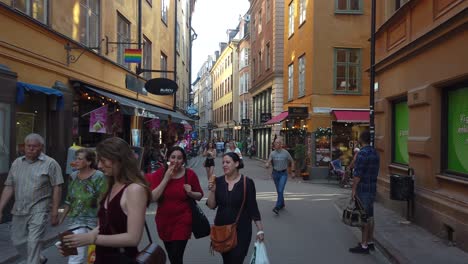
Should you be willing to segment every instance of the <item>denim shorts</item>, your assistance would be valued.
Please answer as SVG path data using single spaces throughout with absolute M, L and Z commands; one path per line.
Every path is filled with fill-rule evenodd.
M 361 193 L 357 193 L 357 197 L 358 197 L 366 213 L 368 218 L 373 217 L 374 215 L 374 210 L 375 194 Z M 358 206 L 357 203 L 356 206 Z

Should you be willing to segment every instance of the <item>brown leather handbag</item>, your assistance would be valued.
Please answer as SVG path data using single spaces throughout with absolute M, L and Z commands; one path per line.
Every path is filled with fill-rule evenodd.
M 246 200 L 246 181 L 245 176 L 241 176 L 243 177 L 243 191 L 244 189 L 243 197 L 243 201 L 240 209 L 237 215 L 235 223 L 227 225 L 219 226 L 215 225 L 211 226 L 211 231 L 210 235 L 211 241 L 211 250 L 213 254 L 213 250 L 222 253 L 228 252 L 237 246 L 237 225 L 242 211 Z
M 157 243 L 153 243 L 148 227 L 146 221 L 145 222 L 145 229 L 147 233 L 149 240 L 150 244 L 140 251 L 136 257 L 135 260 L 136 263 L 149 264 L 165 264 L 166 262 L 166 255 L 163 249 Z

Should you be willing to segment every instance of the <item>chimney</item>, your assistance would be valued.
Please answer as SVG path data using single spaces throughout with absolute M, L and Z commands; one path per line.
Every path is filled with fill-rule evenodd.
M 219 51 L 215 51 L 215 61 L 217 61 L 219 59 L 220 53 Z
M 227 46 L 227 43 L 226 42 L 222 42 L 218 45 L 220 45 L 220 53 L 222 53 Z

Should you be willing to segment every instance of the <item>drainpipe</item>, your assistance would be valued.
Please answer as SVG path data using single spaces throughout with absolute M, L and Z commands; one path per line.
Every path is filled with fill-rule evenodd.
M 176 34 L 177 32 L 176 27 L 177 29 L 178 17 L 178 1 L 176 0 L 174 1 L 175 5 L 175 9 L 174 14 L 175 14 L 174 19 L 174 81 L 177 82 L 177 52 L 176 48 L 177 38 L 178 37 Z M 177 91 L 174 95 L 173 101 L 174 111 L 176 111 L 176 105 Z
M 370 103 L 370 142 L 371 146 L 375 146 L 375 123 L 374 118 L 375 94 L 375 90 L 374 86 L 375 82 L 375 41 L 376 19 L 376 0 L 372 0 L 371 9 L 371 35 L 370 52 L 371 50 L 370 59 L 370 97 L 369 95 Z

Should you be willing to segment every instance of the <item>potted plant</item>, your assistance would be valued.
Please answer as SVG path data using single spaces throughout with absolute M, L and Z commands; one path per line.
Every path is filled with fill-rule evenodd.
M 301 176 L 306 180 L 310 177 L 306 171 L 307 170 L 306 165 L 306 146 L 303 144 L 297 144 L 294 148 L 294 156 L 296 164 L 295 169 L 296 167 L 296 174 Z

